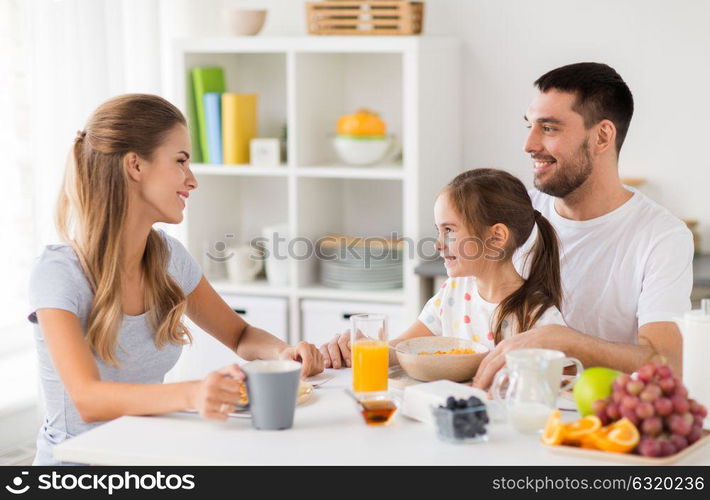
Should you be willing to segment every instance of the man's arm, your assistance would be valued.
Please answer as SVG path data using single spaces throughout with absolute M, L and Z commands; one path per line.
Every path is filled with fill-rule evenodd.
M 642 290 L 638 300 L 637 318 L 639 325 L 637 345 L 608 342 L 564 326 L 547 325 L 514 336 L 501 342 L 482 362 L 474 381 L 475 386 L 488 388 L 496 372 L 505 365 L 505 353 L 513 349 L 538 347 L 562 350 L 568 355 L 578 358 L 585 366 L 606 366 L 630 373 L 655 356 L 665 359 L 678 377 L 682 375 L 682 346 L 680 332 L 672 319 L 690 309 L 690 296 L 693 280 L 692 272 L 693 246 L 692 233 L 679 222 L 672 230 L 654 240 L 654 244 L 650 245 L 644 266 Z
M 631 373 L 653 358 L 662 359 L 673 369 L 674 373 L 680 375 L 682 352 L 681 336 L 678 327 L 672 322 L 656 322 L 645 324 L 639 329 L 638 336 L 639 341 L 638 345 L 611 342 L 587 335 L 566 327 L 561 327 L 564 331 L 548 333 L 552 338 L 544 343 L 552 342 L 549 348 L 555 348 L 563 351 L 569 356 L 578 358 L 586 367 L 595 366 L 604 366 L 625 372 Z
M 643 325 L 638 332 L 639 344 L 635 345 L 609 342 L 560 325 L 547 325 L 514 336 L 504 340 L 482 361 L 474 381 L 474 386 L 485 389 L 489 387 L 496 372 L 505 365 L 505 354 L 511 350 L 525 348 L 544 348 L 562 350 L 566 355 L 579 359 L 585 367 L 604 366 L 629 373 L 634 371 L 653 358 L 664 359 L 677 376 L 681 376 L 682 345 L 679 328 L 672 322 L 656 322 Z

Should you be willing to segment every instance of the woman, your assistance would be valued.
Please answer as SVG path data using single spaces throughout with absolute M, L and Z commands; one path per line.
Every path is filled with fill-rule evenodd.
M 39 324 L 35 331 L 47 415 L 38 437 L 35 465 L 55 464 L 51 446 L 103 422 L 124 415 L 151 415 L 193 408 L 206 418 L 224 420 L 240 399 L 240 382 L 245 377 L 236 364 L 209 374 L 204 380 L 163 384 L 163 376 L 177 361 L 183 345 L 192 339 L 181 318 L 185 315 L 244 359 L 290 359 L 302 362 L 304 376 L 323 371 L 322 357 L 315 347 L 304 342 L 292 347 L 268 333 L 248 324 L 225 303 L 204 278 L 196 262 L 178 241 L 152 226 L 158 222 L 181 223 L 186 200 L 198 184 L 189 167 L 190 141 L 185 119 L 178 109 L 159 96 L 132 94 L 112 98 L 94 111 L 85 130 L 77 134 L 58 203 L 57 227 L 65 244 L 48 246 L 35 265 L 30 284 L 31 322 Z

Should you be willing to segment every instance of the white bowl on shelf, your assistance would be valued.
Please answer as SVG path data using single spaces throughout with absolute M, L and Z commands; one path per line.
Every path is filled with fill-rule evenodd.
M 223 15 L 226 24 L 231 34 L 237 36 L 255 36 L 260 32 L 264 25 L 267 14 L 267 9 L 230 7 L 223 8 Z
M 336 152 L 342 161 L 348 164 L 362 166 L 375 164 L 394 154 L 393 150 L 396 143 L 393 136 L 372 137 L 336 136 L 333 140 L 333 145 Z

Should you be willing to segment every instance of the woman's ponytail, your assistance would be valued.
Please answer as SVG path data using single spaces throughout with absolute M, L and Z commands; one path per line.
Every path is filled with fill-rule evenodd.
M 186 127 L 186 120 L 177 108 L 161 97 L 147 94 L 128 94 L 105 101 L 90 117 L 84 130 L 78 131 L 74 139 L 58 202 L 57 227 L 60 236 L 74 249 L 92 290 L 93 300 L 84 334 L 94 352 L 105 362 L 118 367 L 118 335 L 123 322 L 122 275 L 122 242 L 127 230 L 126 223 L 129 204 L 129 182 L 123 159 L 131 152 L 149 161 L 175 127 Z M 153 332 L 154 343 L 159 348 L 167 344 L 181 345 L 190 341 L 190 336 L 182 320 L 188 302 L 182 289 L 168 271 L 169 249 L 167 240 L 153 228 L 149 235 L 141 262 L 144 281 L 144 307 Z

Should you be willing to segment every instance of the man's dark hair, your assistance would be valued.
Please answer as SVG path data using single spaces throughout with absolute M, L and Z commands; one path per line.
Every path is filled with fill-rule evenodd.
M 631 91 L 618 73 L 608 65 L 599 63 L 585 62 L 563 66 L 548 72 L 536 80 L 534 84 L 542 93 L 552 89 L 564 92 L 574 93 L 577 97 L 572 109 L 583 117 L 585 126 L 588 129 L 603 119 L 607 119 L 614 123 L 617 131 L 615 146 L 618 155 L 625 138 L 633 113 L 634 106 Z

